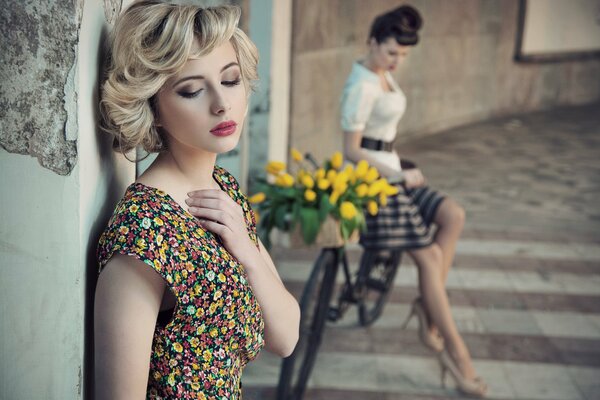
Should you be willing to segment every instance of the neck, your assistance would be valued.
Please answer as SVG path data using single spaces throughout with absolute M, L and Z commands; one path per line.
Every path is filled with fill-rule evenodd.
M 385 71 L 384 69 L 378 67 L 373 63 L 371 58 L 369 54 L 364 58 L 363 64 L 366 68 L 379 75 L 383 75 Z
M 186 193 L 193 190 L 218 188 L 218 184 L 213 180 L 213 171 L 216 160 L 216 154 L 207 152 L 200 154 L 196 151 L 190 152 L 180 149 L 171 149 L 167 152 L 160 154 L 158 160 L 168 174 L 172 184 L 176 184 L 180 190 L 185 190 Z

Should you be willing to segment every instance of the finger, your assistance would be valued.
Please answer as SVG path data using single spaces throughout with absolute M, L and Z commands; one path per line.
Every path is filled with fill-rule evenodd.
M 230 208 L 230 205 L 221 199 L 208 198 L 188 197 L 185 201 L 188 206 L 211 208 L 212 209 L 226 209 Z
M 204 190 L 200 190 L 192 191 L 188 193 L 188 198 L 197 200 L 208 199 L 216 199 L 221 201 L 225 204 L 236 209 L 237 207 L 241 208 L 239 204 L 226 193 L 224 191 L 215 189 L 206 189 Z
M 196 217 L 201 219 L 205 219 L 217 222 L 223 225 L 229 225 L 233 219 L 231 215 L 225 211 L 201 207 L 189 207 L 189 212 Z
M 206 229 L 222 237 L 224 237 L 231 231 L 228 227 L 217 222 L 205 219 L 199 219 L 200 224 Z
M 204 189 L 202 190 L 198 190 L 192 191 L 187 193 L 189 197 L 206 198 L 228 199 L 232 200 L 230 196 L 222 190 L 216 189 Z

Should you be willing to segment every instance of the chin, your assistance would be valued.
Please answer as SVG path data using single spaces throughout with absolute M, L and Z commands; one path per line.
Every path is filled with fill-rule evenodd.
M 222 138 L 220 142 L 216 143 L 212 146 L 211 151 L 217 154 L 221 154 L 226 153 L 235 149 L 239 142 L 239 137 L 232 138 L 228 137 L 230 138 Z

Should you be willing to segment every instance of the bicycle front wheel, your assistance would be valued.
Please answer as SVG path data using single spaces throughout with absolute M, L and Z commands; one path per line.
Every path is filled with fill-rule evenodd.
M 314 266 L 310 276 L 304 288 L 300 303 L 301 315 L 299 339 L 293 354 L 283 360 L 277 392 L 277 400 L 301 400 L 316 359 L 318 349 L 320 345 L 334 287 L 338 267 L 337 250 L 328 248 L 322 250 Z
M 393 283 L 401 258 L 401 252 L 388 250 L 372 250 L 366 249 L 362 255 L 355 288 L 359 299 L 359 321 L 362 326 L 369 326 L 380 316 L 382 312 L 392 287 Z

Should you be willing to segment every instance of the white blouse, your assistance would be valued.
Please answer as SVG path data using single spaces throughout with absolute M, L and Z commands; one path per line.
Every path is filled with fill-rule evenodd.
M 343 130 L 351 132 L 362 131 L 363 137 L 390 142 L 395 139 L 397 132 L 397 126 L 406 109 L 406 97 L 389 72 L 385 71 L 385 77 L 392 91 L 387 92 L 383 90 L 378 75 L 358 62 L 355 62 L 344 87 L 341 102 L 341 126 Z M 366 149 L 361 149 L 371 154 L 379 161 L 396 170 L 400 170 L 400 160 L 396 151 L 389 152 Z

